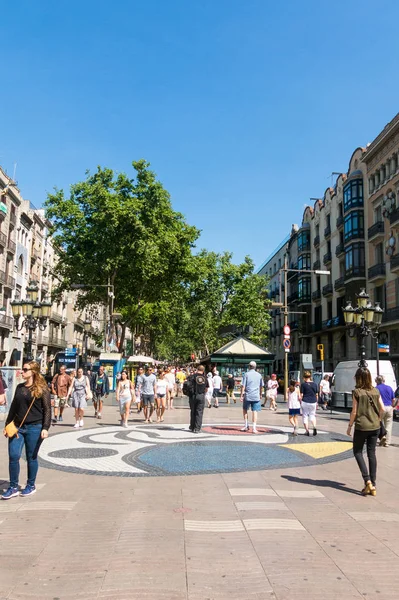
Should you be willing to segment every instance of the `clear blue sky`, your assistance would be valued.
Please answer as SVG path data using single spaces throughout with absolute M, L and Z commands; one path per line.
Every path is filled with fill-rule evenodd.
M 309 197 L 320 197 L 331 182 L 331 171 L 346 171 L 352 150 L 371 141 L 399 109 L 398 40 L 399 4 L 394 0 L 288 0 L 281 2 L 266 0 L 74 0 L 20 0 L 3 3 L 0 57 L 2 69 L 0 163 L 12 175 L 13 163 L 18 162 L 17 179 L 23 195 L 39 207 L 54 186 L 66 188 L 98 164 L 127 171 L 133 159 L 146 158 L 171 194 L 174 206 L 203 231 L 199 245 L 215 251 L 232 250 L 237 261 L 249 253 L 259 265 L 301 217 Z

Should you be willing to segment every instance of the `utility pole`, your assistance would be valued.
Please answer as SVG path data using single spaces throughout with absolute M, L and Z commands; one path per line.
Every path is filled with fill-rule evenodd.
M 287 254 L 285 254 L 284 263 L 284 326 L 288 326 L 288 273 Z M 287 397 L 288 383 L 288 356 L 289 352 L 285 351 L 284 362 L 284 401 Z

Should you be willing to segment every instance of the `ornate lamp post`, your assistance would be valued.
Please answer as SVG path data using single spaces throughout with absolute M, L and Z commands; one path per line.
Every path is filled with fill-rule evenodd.
M 87 370 L 88 358 L 87 360 L 88 348 L 88 339 L 89 333 L 91 329 L 91 324 L 92 326 L 91 320 L 87 319 L 85 319 L 84 324 L 84 345 L 83 364 L 84 372 L 88 371 Z
M 362 287 L 360 292 L 357 296 L 357 307 L 353 307 L 350 300 L 347 305 L 343 310 L 345 323 L 349 331 L 349 335 L 353 338 L 357 332 L 360 337 L 360 350 L 361 358 L 359 363 L 359 367 L 367 367 L 366 356 L 366 338 L 370 335 L 372 338 L 377 340 L 377 374 L 379 374 L 379 353 L 378 344 L 379 328 L 382 322 L 383 310 L 378 302 L 373 306 L 364 288 Z
M 12 311 L 17 331 L 21 331 L 24 327 L 28 332 L 28 339 L 27 360 L 33 360 L 32 348 L 33 334 L 37 327 L 43 332 L 47 326 L 47 319 L 49 318 L 52 304 L 48 301 L 39 302 L 39 288 L 35 282 L 31 281 L 27 288 L 27 298 L 23 300 L 15 300 L 11 302 Z M 21 325 L 18 325 L 21 315 L 23 319 Z

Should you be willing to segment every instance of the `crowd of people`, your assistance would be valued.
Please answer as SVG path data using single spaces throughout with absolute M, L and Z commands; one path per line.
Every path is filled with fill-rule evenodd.
M 21 373 L 23 380 L 17 387 L 7 417 L 3 433 L 8 439 L 9 469 L 10 484 L 8 488 L 2 495 L 2 499 L 7 500 L 17 496 L 30 496 L 36 492 L 36 480 L 38 469 L 38 453 L 43 440 L 47 439 L 50 424 L 62 421 L 65 408 L 70 405 L 75 411 L 75 428 L 84 427 L 84 413 L 88 401 L 92 400 L 96 418 L 101 420 L 104 399 L 109 393 L 109 380 L 102 365 L 97 373 L 85 372 L 80 368 L 71 376 L 62 365 L 50 384 L 50 390 L 37 362 L 29 361 L 24 364 Z M 133 383 L 129 378 L 127 371 L 123 371 L 118 379 L 116 395 L 119 406 L 121 427 L 127 427 L 133 404 L 137 405 L 137 413 L 143 413 L 145 423 L 151 423 L 155 412 L 157 424 L 163 422 L 165 410 L 174 410 L 173 402 L 175 397 L 188 396 L 190 408 L 190 432 L 200 433 L 205 406 L 218 408 L 220 396 L 225 386 L 227 403 L 236 402 L 234 377 L 229 375 L 225 384 L 216 368 L 206 374 L 204 365 L 187 369 L 167 367 L 155 369 L 150 364 L 145 368 L 139 368 Z M 378 376 L 374 388 L 370 372 L 365 366 L 356 371 L 354 388 L 352 393 L 353 405 L 347 432 L 351 437 L 354 424 L 353 451 L 364 481 L 363 495 L 376 495 L 376 447 L 379 439 L 382 447 L 390 446 L 392 433 L 393 410 L 399 400 L 392 388 L 386 384 L 382 376 Z M 301 413 L 306 436 L 310 436 L 310 426 L 313 431 L 313 436 L 317 436 L 316 411 L 319 403 L 325 409 L 330 391 L 326 377 L 319 385 L 312 381 L 310 371 L 305 371 L 302 383 L 291 381 L 287 394 L 289 421 L 293 427 L 293 435 L 298 435 L 298 419 Z M 243 432 L 250 432 L 249 413 L 252 413 L 252 433 L 257 434 L 257 416 L 269 399 L 272 412 L 276 410 L 278 384 L 273 374 L 265 386 L 262 376 L 256 369 L 256 363 L 251 361 L 240 385 L 240 399 L 242 403 L 244 423 Z M 27 482 L 24 490 L 19 490 L 20 460 L 24 446 L 27 460 Z M 367 451 L 368 468 L 363 457 L 364 445 Z M 266 386 L 265 403 L 261 403 Z M 0 393 L 0 403 L 5 395 Z

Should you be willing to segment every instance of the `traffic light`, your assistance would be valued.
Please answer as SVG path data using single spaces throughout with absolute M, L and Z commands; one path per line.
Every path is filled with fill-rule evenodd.
M 320 351 L 320 360 L 323 361 L 324 361 L 324 345 L 322 344 L 318 344 L 316 349 Z

